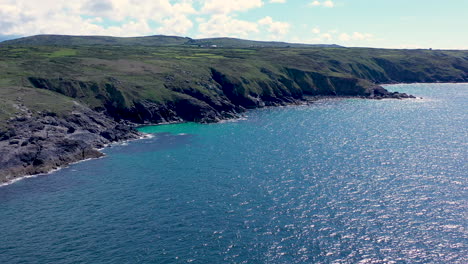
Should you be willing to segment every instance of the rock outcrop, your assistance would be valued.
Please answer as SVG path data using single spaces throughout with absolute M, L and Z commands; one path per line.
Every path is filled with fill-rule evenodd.
M 415 96 L 404 93 L 394 92 L 390 92 L 381 86 L 377 85 L 371 87 L 370 92 L 371 93 L 366 94 L 366 97 L 370 99 L 384 99 L 388 98 L 397 99 L 401 99 L 416 98 Z
M 104 155 L 96 149 L 103 147 L 107 144 L 117 141 L 135 139 L 141 136 L 131 126 L 117 122 L 104 115 L 83 107 L 78 111 L 72 112 L 69 116 L 59 117 L 52 113 L 43 113 L 39 116 L 33 117 L 22 116 L 14 118 L 9 121 L 9 129 L 0 133 L 0 183 L 10 181 L 19 176 L 45 173 L 57 168 L 78 161 L 91 158 L 97 158 Z

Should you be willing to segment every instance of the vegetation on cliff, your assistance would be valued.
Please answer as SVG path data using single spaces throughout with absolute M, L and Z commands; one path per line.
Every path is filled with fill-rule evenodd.
M 175 121 L 211 122 L 235 116 L 246 109 L 299 102 L 307 96 L 356 96 L 376 98 L 394 97 L 399 98 L 407 95 L 389 93 L 377 84 L 399 82 L 468 82 L 468 51 L 420 50 L 394 50 L 382 49 L 331 47 L 271 42 L 257 42 L 225 38 L 197 40 L 187 38 L 156 36 L 140 38 L 80 37 L 58 36 L 37 36 L 0 43 L 0 152 L 5 153 L 13 147 L 17 147 L 18 155 L 24 157 L 24 162 L 14 162 L 15 157 L 0 159 L 0 177 L 5 168 L 14 164 L 14 175 L 37 172 L 35 163 L 48 169 L 78 159 L 85 152 L 92 156 L 97 155 L 88 149 L 117 140 L 137 137 L 134 132 L 122 127 L 123 122 L 129 121 L 142 124 Z M 43 158 L 50 149 L 64 150 L 63 144 L 73 146 L 75 151 L 62 160 L 63 155 L 57 154 L 51 167 Z M 76 131 L 100 135 L 87 142 L 86 136 L 78 135 Z M 70 116 L 92 116 L 84 122 L 71 120 Z M 40 134 L 40 138 L 29 139 L 29 128 Z M 48 137 L 47 130 L 55 131 L 54 137 Z M 23 155 L 21 149 L 30 154 Z
M 243 109 L 294 102 L 308 95 L 372 96 L 375 83 L 410 82 L 460 82 L 468 80 L 468 51 L 400 50 L 330 47 L 267 47 L 255 46 L 245 49 L 246 41 L 230 39 L 228 47 L 220 45 L 216 48 L 201 47 L 187 43 L 222 43 L 227 39 L 193 40 L 187 38 L 155 36 L 144 38 L 72 37 L 62 36 L 38 36 L 0 43 L 0 91 L 10 96 L 0 98 L 1 109 L 0 120 L 6 120 L 20 111 L 14 101 L 16 93 L 32 92 L 36 88 L 52 91 L 56 93 L 42 93 L 41 99 L 28 106 L 33 112 L 42 110 L 40 105 L 50 107 L 50 111 L 60 114 L 68 112 L 71 106 L 64 101 L 77 101 L 95 110 L 106 113 L 117 119 L 124 119 L 139 123 L 185 120 L 190 121 L 213 121 L 234 115 Z M 137 39 L 140 45 L 132 45 Z M 66 96 L 59 98 L 56 92 Z

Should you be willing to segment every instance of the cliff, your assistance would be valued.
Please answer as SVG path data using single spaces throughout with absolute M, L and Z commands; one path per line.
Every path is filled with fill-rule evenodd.
M 22 40 L 19 45 L 14 42 L 1 43 L 0 49 L 0 181 L 5 181 L 21 175 L 41 173 L 75 161 L 102 155 L 95 149 L 116 141 L 136 138 L 140 135 L 131 127 L 136 125 L 178 121 L 213 122 L 237 116 L 247 109 L 298 103 L 310 96 L 355 96 L 365 98 L 409 98 L 407 94 L 391 93 L 381 87 L 378 83 L 413 82 L 468 82 L 468 51 L 391 50 L 352 48 L 308 47 L 283 48 L 259 47 L 202 48 L 181 44 L 186 39 L 170 37 L 165 45 L 77 45 L 77 40 L 59 46 Z M 158 41 L 165 40 L 159 36 Z

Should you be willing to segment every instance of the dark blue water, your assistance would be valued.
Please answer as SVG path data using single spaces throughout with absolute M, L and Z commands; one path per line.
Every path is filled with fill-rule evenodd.
M 52 174 L 23 180 L 0 188 L 0 263 L 342 263 L 468 263 L 468 189 L 467 185 L 468 121 L 468 84 L 417 84 L 391 86 L 395 90 L 404 91 L 425 98 L 421 100 L 363 100 L 357 99 L 325 100 L 306 106 L 264 109 L 250 112 L 245 120 L 207 125 L 190 124 L 150 128 L 145 131 L 161 132 L 153 138 L 105 149 L 108 157 L 77 164 Z

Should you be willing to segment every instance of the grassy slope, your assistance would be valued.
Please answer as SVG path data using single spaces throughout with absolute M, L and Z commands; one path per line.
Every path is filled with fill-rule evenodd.
M 7 128 L 7 124 L 6 121 L 10 118 L 19 115 L 25 116 L 30 115 L 34 116 L 40 113 L 50 112 L 63 115 L 71 112 L 76 104 L 73 99 L 56 93 L 51 91 L 41 89 L 22 87 L 13 87 L 0 87 L 0 130 Z
M 306 86 L 311 86 L 319 80 L 330 83 L 330 80 L 321 77 L 359 78 L 358 82 L 365 86 L 373 82 L 379 83 L 396 81 L 403 82 L 463 81 L 468 79 L 468 51 L 390 50 L 358 48 L 321 48 L 315 47 L 293 48 L 220 48 L 214 49 L 175 45 L 155 46 L 129 46 L 95 45 L 89 46 L 77 45 L 79 39 L 69 45 L 56 46 L 16 45 L 0 45 L 0 122 L 4 122 L 10 116 L 21 112 L 15 105 L 15 100 L 18 96 L 28 94 L 31 100 L 24 100 L 24 105 L 35 112 L 47 109 L 63 115 L 70 111 L 71 99 L 48 91 L 32 89 L 39 84 L 32 83 L 30 77 L 42 79 L 54 90 L 71 97 L 96 109 L 102 109 L 109 103 L 118 108 L 131 108 L 136 101 L 149 100 L 158 104 L 168 104 L 193 97 L 209 103 L 220 101 L 223 91 L 213 85 L 213 70 L 223 74 L 230 83 L 234 84 L 234 94 L 257 97 L 272 96 L 300 96 L 303 90 L 312 94 L 317 91 L 307 91 Z M 293 80 L 304 87 L 282 85 L 277 85 L 279 79 Z M 184 38 L 163 39 L 168 43 L 181 42 Z M 310 73 L 318 73 L 318 77 Z

